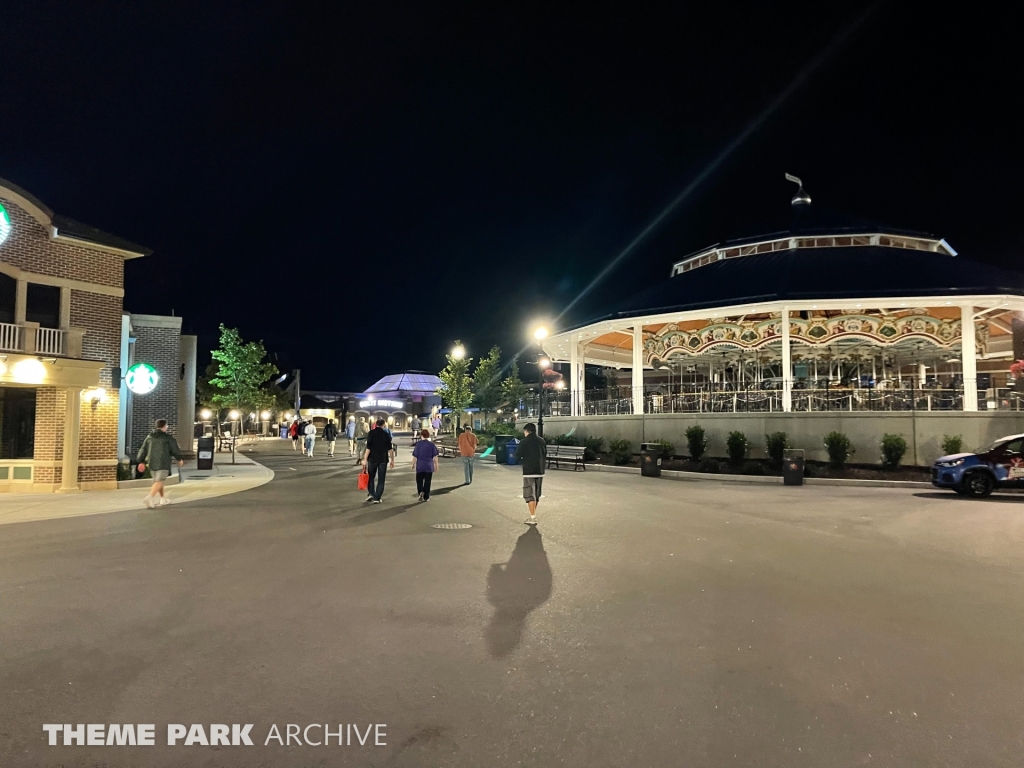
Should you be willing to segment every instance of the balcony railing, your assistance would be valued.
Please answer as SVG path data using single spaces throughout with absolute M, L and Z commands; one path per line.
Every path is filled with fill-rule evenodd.
M 795 412 L 934 411 L 959 411 L 963 409 L 963 386 L 920 386 L 915 385 L 886 389 L 847 387 L 831 387 L 808 389 L 794 388 L 791 393 L 791 410 Z M 769 413 L 783 411 L 783 394 L 780 389 L 679 385 L 644 387 L 644 412 L 650 414 L 723 413 Z M 583 415 L 631 414 L 635 411 L 631 387 L 613 387 L 583 392 Z M 978 389 L 978 410 L 983 411 L 1024 411 L 1024 393 L 1008 388 Z M 571 416 L 573 412 L 570 392 L 563 390 L 546 393 L 544 416 Z M 534 393 L 522 400 L 519 418 L 535 418 L 538 414 L 538 397 Z
M 38 323 L 29 322 L 22 324 L 0 323 L 0 352 L 15 352 L 63 357 L 82 358 L 82 340 L 86 330 L 80 328 L 60 329 L 39 327 Z
M 0 323 L 0 350 L 15 352 L 21 350 L 21 327 L 17 325 L 8 323 Z

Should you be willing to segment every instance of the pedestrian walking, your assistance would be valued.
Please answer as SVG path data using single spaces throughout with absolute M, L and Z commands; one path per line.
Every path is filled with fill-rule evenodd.
M 335 445 L 338 435 L 338 430 L 333 419 L 329 419 L 323 430 L 322 438 L 327 444 L 327 454 L 329 458 L 334 456 Z
M 350 416 L 346 426 L 346 434 L 348 439 L 349 445 L 350 456 L 356 456 L 356 421 L 354 416 Z
M 463 432 L 458 436 L 457 444 L 464 464 L 465 482 L 466 485 L 471 484 L 473 479 L 473 472 L 475 456 L 478 444 L 478 440 L 472 431 L 471 426 L 467 424 L 464 428 Z
M 421 435 L 421 419 L 417 416 L 413 416 L 411 421 L 410 426 L 412 433 L 413 443 L 420 439 Z
M 315 425 L 312 421 L 308 421 L 303 428 L 304 440 L 304 454 L 309 457 L 313 457 L 313 452 L 316 435 L 316 429 Z
M 385 483 L 387 468 L 394 468 L 394 449 L 391 436 L 385 428 L 385 422 L 383 418 L 378 418 L 374 429 L 369 432 L 366 439 L 366 446 L 362 462 L 364 468 L 369 476 L 369 483 L 367 501 L 374 503 L 381 503 Z
M 355 431 L 356 452 L 357 464 L 362 463 L 363 454 L 365 450 L 366 441 L 370 428 L 365 417 L 360 417 L 357 424 Z
M 423 428 L 418 435 L 421 439 L 417 442 L 412 451 L 418 497 L 422 501 L 429 501 L 433 473 L 438 470 L 438 460 L 439 452 L 436 446 L 429 438 L 429 430 Z
M 432 420 L 431 424 L 432 428 L 432 436 L 436 438 L 440 431 L 442 423 L 440 415 L 436 414 Z
M 529 525 L 537 525 L 536 512 L 537 506 L 542 494 L 542 482 L 546 467 L 546 443 L 536 435 L 536 426 L 532 423 L 527 423 L 524 427 L 524 438 L 519 444 L 516 451 L 517 458 L 522 465 L 523 473 L 523 495 L 531 516 L 524 522 Z
M 298 450 L 300 437 L 299 432 L 299 419 L 295 418 L 289 427 L 289 435 L 292 441 L 293 446 L 293 450 Z
M 167 505 L 171 503 L 164 493 L 164 484 L 170 474 L 172 458 L 177 460 L 179 468 L 184 464 L 181 452 L 174 437 L 169 434 L 167 421 L 159 418 L 155 423 L 155 429 L 145 439 L 136 457 L 139 471 L 144 472 L 149 467 L 153 481 L 149 494 L 143 500 L 144 505 L 149 508 L 159 505 Z

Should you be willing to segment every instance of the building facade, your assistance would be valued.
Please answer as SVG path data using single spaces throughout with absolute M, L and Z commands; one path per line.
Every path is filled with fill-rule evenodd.
M 122 312 L 125 261 L 150 254 L 147 249 L 58 215 L 25 191 L 0 178 L 0 436 L 0 491 L 76 492 L 84 489 L 117 488 Z

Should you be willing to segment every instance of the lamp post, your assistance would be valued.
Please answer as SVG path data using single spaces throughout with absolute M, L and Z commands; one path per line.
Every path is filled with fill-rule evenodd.
M 544 375 L 546 370 L 551 364 L 551 362 L 544 352 L 541 343 L 548 335 L 548 328 L 544 325 L 537 325 L 533 332 L 533 337 L 541 347 L 541 352 L 537 361 L 539 381 L 538 407 L 539 411 L 537 424 L 539 437 L 543 438 L 544 432 L 544 412 L 546 404 L 546 399 L 544 383 Z
M 208 408 L 204 408 L 200 413 L 201 418 L 203 422 L 203 434 L 206 435 L 206 429 L 213 413 Z
M 466 351 L 464 346 L 461 343 L 451 349 L 451 357 L 455 360 L 461 360 L 465 358 Z M 458 436 L 461 426 L 461 410 L 456 412 L 456 428 L 455 432 Z
M 263 411 L 261 414 L 263 425 L 263 433 L 264 437 L 269 436 L 269 421 L 272 414 L 268 411 Z
M 237 435 L 236 430 L 240 414 L 238 410 L 230 410 L 229 417 L 232 422 L 232 438 L 231 443 L 232 459 L 231 464 L 235 465 L 235 443 L 237 439 Z

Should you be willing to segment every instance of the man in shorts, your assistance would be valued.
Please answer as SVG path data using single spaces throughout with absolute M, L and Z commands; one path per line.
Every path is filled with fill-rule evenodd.
M 167 421 L 159 418 L 155 423 L 155 429 L 145 439 L 137 455 L 138 471 L 144 473 L 148 465 L 153 481 L 150 492 L 144 499 L 144 505 L 149 508 L 160 505 L 166 505 L 172 503 L 164 495 L 164 483 L 170 474 L 172 458 L 177 460 L 179 468 L 184 464 L 181 452 L 174 437 L 169 434 Z
M 517 460 L 522 464 L 523 474 L 523 495 L 529 509 L 530 517 L 524 522 L 529 525 L 537 525 L 536 513 L 537 505 L 542 494 L 542 482 L 546 467 L 546 443 L 536 435 L 536 426 L 532 423 L 527 423 L 524 427 L 525 436 L 516 449 Z

